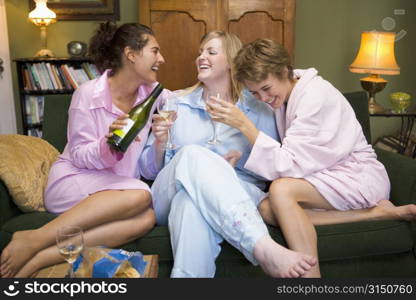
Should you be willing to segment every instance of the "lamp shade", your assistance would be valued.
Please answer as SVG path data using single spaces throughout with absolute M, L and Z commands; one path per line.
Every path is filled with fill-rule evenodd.
M 50 24 L 51 23 L 55 22 L 56 16 L 55 12 L 54 12 L 48 8 L 46 4 L 48 0 L 35 0 L 36 4 L 36 5 L 35 9 L 30 12 L 29 15 L 29 19 L 35 24 L 41 26 L 46 26 Z
M 397 64 L 395 57 L 394 51 L 395 33 L 389 32 L 383 32 L 371 31 L 361 33 L 361 42 L 359 51 L 357 56 L 349 68 L 350 71 L 356 73 L 365 73 L 378 74 L 395 75 L 400 74 L 400 68 Z

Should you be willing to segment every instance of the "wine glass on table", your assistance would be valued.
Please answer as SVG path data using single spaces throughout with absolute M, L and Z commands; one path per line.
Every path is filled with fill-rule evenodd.
M 75 277 L 73 270 L 73 264 L 76 260 L 79 255 L 82 251 L 84 247 L 83 232 L 81 228 L 77 226 L 64 226 L 59 228 L 57 232 L 56 238 L 56 242 L 60 255 L 70 264 L 69 275 L 70 279 Z
M 208 144 L 213 145 L 217 145 L 221 144 L 221 142 L 218 138 L 218 132 L 220 123 L 213 120 L 211 116 L 210 115 L 211 124 L 213 128 L 213 134 L 211 138 L 207 141 Z M 220 93 L 215 92 L 213 93 L 209 93 L 206 98 L 205 101 L 211 101 L 214 99 L 219 99 L 220 97 Z
M 169 96 L 160 100 L 157 105 L 157 109 L 158 113 L 165 121 L 169 122 L 173 122 L 177 119 L 178 104 L 177 104 L 179 92 L 172 92 Z M 171 128 L 169 128 L 168 131 L 168 138 L 166 143 L 163 148 L 165 150 L 171 150 L 176 149 L 177 146 L 172 143 L 171 136 Z

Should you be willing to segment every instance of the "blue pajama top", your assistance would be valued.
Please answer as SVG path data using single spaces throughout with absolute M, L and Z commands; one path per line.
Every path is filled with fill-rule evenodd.
M 178 105 L 177 118 L 171 130 L 171 137 L 172 143 L 179 147 L 165 152 L 165 166 L 175 154 L 183 146 L 193 144 L 201 145 L 208 148 L 222 156 L 231 150 L 238 150 L 243 154 L 235 167 L 235 170 L 239 179 L 252 183 L 263 190 L 266 185 L 266 180 L 262 177 L 244 168 L 246 162 L 250 153 L 252 146 L 247 139 L 239 130 L 222 123 L 217 123 L 217 137 L 222 143 L 214 146 L 206 143 L 213 136 L 213 129 L 210 117 L 205 107 L 205 102 L 202 97 L 203 88 L 201 87 L 188 94 L 178 97 Z M 247 90 L 243 90 L 241 99 L 237 102 L 237 106 L 254 124 L 259 130 L 276 140 L 281 141 L 277 130 L 274 112 L 265 104 L 257 100 Z M 155 137 L 151 134 L 143 151 L 139 161 L 141 175 L 148 179 L 155 179 L 159 171 L 156 166 L 154 141 Z

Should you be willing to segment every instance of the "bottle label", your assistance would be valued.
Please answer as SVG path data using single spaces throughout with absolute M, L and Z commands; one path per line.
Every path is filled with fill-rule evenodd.
M 120 138 L 124 138 L 125 135 L 129 132 L 130 128 L 134 125 L 134 121 L 129 118 L 128 118 L 124 120 L 128 123 L 121 129 L 117 129 L 113 131 L 113 135 L 114 134 L 120 137 Z

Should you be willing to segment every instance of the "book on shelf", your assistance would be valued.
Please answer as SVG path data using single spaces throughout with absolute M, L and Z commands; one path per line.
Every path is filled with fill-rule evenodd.
M 26 95 L 25 98 L 26 121 L 29 126 L 40 124 L 41 124 L 43 120 L 44 106 L 44 96 L 38 96 Z
M 64 63 L 56 64 L 48 62 L 36 62 L 32 63 L 26 62 L 21 68 L 23 83 L 23 88 L 26 92 L 35 91 L 51 91 L 55 90 L 59 91 L 68 90 L 73 90 L 77 88 L 86 81 L 97 78 L 100 75 L 95 65 L 88 62 L 84 62 L 80 64 L 76 64 Z
M 67 65 L 64 64 L 60 66 L 60 67 L 64 75 L 70 84 L 73 90 L 74 88 L 74 90 L 78 87 L 76 82 L 71 73 Z
M 87 58 L 74 59 L 62 58 L 40 59 L 34 58 L 24 58 L 20 59 L 16 59 L 19 84 L 19 91 L 20 97 L 19 99 L 22 109 L 23 130 L 25 134 L 42 137 L 44 96 L 50 94 L 70 94 L 82 84 L 89 80 L 97 78 L 101 75 L 94 64 Z
M 38 128 L 29 128 L 27 134 L 27 135 L 41 138 L 42 136 L 42 129 Z

